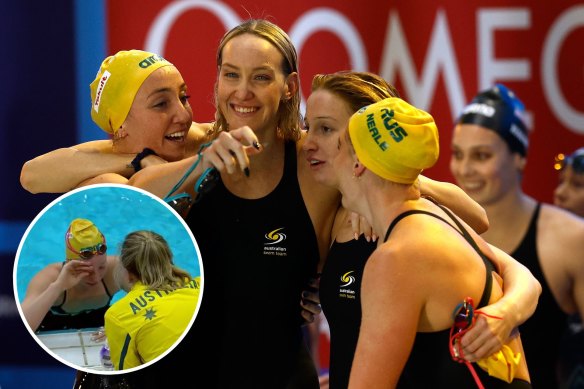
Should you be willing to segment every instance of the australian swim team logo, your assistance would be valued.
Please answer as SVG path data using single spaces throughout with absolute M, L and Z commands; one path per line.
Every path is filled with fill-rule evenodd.
M 355 282 L 355 277 L 350 274 L 354 272 L 355 271 L 349 271 L 341 276 L 341 278 L 340 278 L 342 282 L 344 282 L 346 283 L 340 286 L 341 287 L 345 287 L 350 285 Z
M 284 229 L 285 228 L 279 228 L 277 229 L 272 231 L 266 234 L 265 233 L 265 238 L 271 242 L 266 243 L 264 244 L 270 245 L 274 245 L 279 243 L 286 239 L 286 235 L 280 231 Z
M 281 243 L 286 240 L 286 234 L 281 231 L 285 228 L 281 227 L 267 233 L 264 236 L 267 241 L 264 244 L 264 255 L 286 256 L 286 248 L 279 245 Z
M 349 286 L 356 282 L 356 278 L 351 274 L 355 271 L 350 271 L 343 274 L 340 278 L 342 284 L 340 285 L 339 290 L 339 297 L 344 299 L 355 300 L 356 292 L 354 288 Z

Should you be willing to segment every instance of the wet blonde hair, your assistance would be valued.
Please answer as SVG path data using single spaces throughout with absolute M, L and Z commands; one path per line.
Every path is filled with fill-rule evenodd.
M 231 39 L 244 34 L 252 34 L 269 42 L 282 54 L 283 58 L 281 66 L 282 71 L 286 77 L 295 72 L 298 73 L 298 64 L 297 53 L 295 48 L 286 32 L 276 25 L 264 19 L 249 19 L 230 30 L 222 38 L 218 47 L 216 60 L 218 73 L 222 65 L 222 52 L 224 47 Z M 277 126 L 278 133 L 284 140 L 298 140 L 300 137 L 300 124 L 301 120 L 300 109 L 300 90 L 299 86 L 295 93 L 287 100 L 281 102 L 278 109 L 278 121 Z M 214 131 L 228 130 L 228 124 L 222 112 L 218 103 L 217 88 L 217 80 L 215 86 L 215 102 L 217 109 L 216 116 L 216 120 L 214 124 Z
M 171 290 L 185 286 L 192 279 L 189 273 L 177 267 L 173 263 L 173 254 L 166 240 L 160 235 L 152 231 L 141 230 L 130 233 L 125 238 L 121 248 L 120 259 L 121 264 L 128 272 L 134 274 L 148 289 L 165 290 Z
M 313 77 L 312 86 L 312 92 L 319 90 L 326 90 L 334 94 L 341 99 L 347 104 L 351 111 L 355 112 L 365 106 L 372 104 L 390 97 L 400 97 L 397 89 L 375 73 L 350 71 L 339 71 L 339 72 L 328 74 L 318 74 Z

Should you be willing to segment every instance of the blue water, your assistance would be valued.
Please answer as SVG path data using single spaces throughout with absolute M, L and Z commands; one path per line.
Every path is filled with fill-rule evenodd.
M 200 253 L 192 235 L 181 217 L 152 195 L 127 186 L 97 185 L 70 192 L 58 198 L 44 209 L 30 224 L 19 245 L 15 270 L 15 281 L 18 301 L 22 302 L 30 279 L 40 270 L 48 264 L 56 262 L 62 262 L 65 258 L 65 233 L 71 221 L 76 218 L 85 218 L 91 220 L 106 237 L 109 255 L 119 255 L 119 247 L 128 233 L 138 230 L 151 230 L 163 236 L 167 241 L 174 255 L 174 263 L 194 276 L 201 275 Z M 114 295 L 114 302 L 126 294 L 122 291 Z

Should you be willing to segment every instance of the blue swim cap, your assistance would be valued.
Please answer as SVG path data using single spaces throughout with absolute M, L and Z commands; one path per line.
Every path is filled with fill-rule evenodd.
M 517 152 L 524 156 L 526 155 L 529 143 L 528 138 L 529 131 L 524 118 L 525 110 L 524 105 L 516 96 L 512 91 L 502 84 L 496 84 L 494 87 L 480 92 L 473 99 L 463 110 L 457 122 L 459 124 L 475 124 L 495 131 L 508 145 L 512 152 Z

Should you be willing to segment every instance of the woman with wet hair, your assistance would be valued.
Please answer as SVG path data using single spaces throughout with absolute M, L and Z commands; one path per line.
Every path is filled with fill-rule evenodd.
M 200 277 L 193 278 L 184 270 L 174 265 L 172 252 L 166 240 L 154 231 L 136 231 L 127 235 L 121 247 L 120 262 L 116 275 L 123 289 L 127 291 L 127 295 L 112 305 L 105 314 L 105 330 L 109 345 L 111 358 L 116 370 L 128 369 L 152 361 L 172 349 L 192 321 L 199 298 L 200 286 Z

